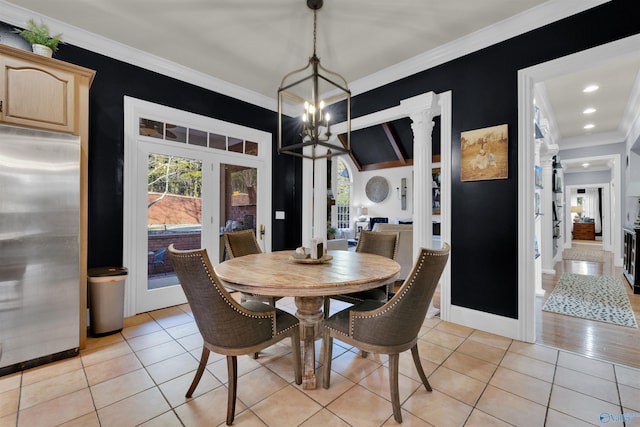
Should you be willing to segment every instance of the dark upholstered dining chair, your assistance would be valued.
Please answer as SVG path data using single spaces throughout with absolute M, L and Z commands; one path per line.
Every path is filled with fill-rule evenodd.
M 233 299 L 221 284 L 214 271 L 205 249 L 189 250 L 177 250 L 172 243 L 169 248 L 171 262 L 184 291 L 204 342 L 199 365 L 192 383 L 185 396 L 191 397 L 203 374 L 211 351 L 225 355 L 227 360 L 228 382 L 228 402 L 226 423 L 231 426 L 235 415 L 237 380 L 237 356 L 254 353 L 286 338 L 291 337 L 292 354 L 294 365 L 295 383 L 301 384 L 300 332 L 298 319 L 289 313 L 262 303 L 254 301 L 239 303 Z
M 427 391 L 432 390 L 421 364 L 417 345 L 418 335 L 434 293 L 449 257 L 450 247 L 446 242 L 440 250 L 422 248 L 410 275 L 404 282 L 396 294 L 387 303 L 371 300 L 366 300 L 339 312 L 325 320 L 323 331 L 322 357 L 323 365 L 323 387 L 328 388 L 330 383 L 333 337 L 363 351 L 389 355 L 389 376 L 391 397 L 394 417 L 397 422 L 402 422 L 398 384 L 399 353 L 410 349 L 419 375 Z
M 225 250 L 229 259 L 246 255 L 262 253 L 262 250 L 259 245 L 255 236 L 254 230 L 250 229 L 224 233 Z M 275 307 L 275 303 L 281 297 L 265 296 L 245 293 L 241 293 L 241 301 L 253 300 L 265 302 Z
M 361 230 L 355 251 L 357 252 L 374 254 L 379 255 L 395 260 L 397 256 L 398 244 L 398 232 L 377 232 Z M 364 300 L 376 300 L 386 302 L 390 292 L 393 288 L 394 282 L 377 288 L 348 294 L 333 295 L 324 299 L 324 318 L 329 317 L 330 309 L 330 298 L 350 303 L 355 304 Z
M 225 247 L 228 257 L 232 258 L 252 254 L 261 253 L 262 251 L 255 236 L 255 231 L 252 229 L 238 231 L 224 232 L 224 239 Z

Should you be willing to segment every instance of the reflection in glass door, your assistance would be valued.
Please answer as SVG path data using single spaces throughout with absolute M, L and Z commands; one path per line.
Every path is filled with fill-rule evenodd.
M 251 229 L 256 230 L 256 221 L 258 194 L 258 175 L 257 168 L 230 164 L 220 164 L 220 171 L 220 237 L 220 262 L 227 258 L 222 237 L 223 232 Z M 257 237 L 260 245 L 264 251 L 263 239 L 264 227 L 261 228 Z
M 150 153 L 148 157 L 147 230 L 147 253 L 148 257 L 147 270 L 147 290 L 164 288 L 178 285 L 179 283 L 171 265 L 167 248 L 173 242 L 178 249 L 195 249 L 201 247 L 202 222 L 202 161 L 181 157 L 163 154 Z

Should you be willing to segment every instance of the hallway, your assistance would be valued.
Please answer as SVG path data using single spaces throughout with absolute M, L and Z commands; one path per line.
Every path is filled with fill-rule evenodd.
M 565 272 L 586 275 L 603 275 L 619 277 L 625 285 L 637 320 L 640 319 L 640 295 L 634 295 L 622 273 L 622 269 L 614 267 L 612 253 L 603 251 L 604 255 L 604 262 L 589 262 L 563 259 L 555 265 L 555 275 L 542 274 L 542 286 L 546 292 L 544 297 L 538 297 L 536 303 L 536 325 L 537 343 L 546 345 L 573 352 L 592 358 L 628 365 L 640 369 L 640 329 L 624 327 L 596 321 L 587 320 L 565 315 L 542 311 L 541 308 L 560 277 Z M 602 243 L 593 241 L 572 241 L 572 248 L 582 248 L 587 251 L 594 251 L 602 248 Z

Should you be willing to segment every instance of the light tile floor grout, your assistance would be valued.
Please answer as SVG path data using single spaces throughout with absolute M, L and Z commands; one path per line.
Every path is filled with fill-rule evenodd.
M 404 425 L 465 426 L 506 425 L 531 426 L 602 425 L 640 426 L 640 370 L 537 344 L 528 344 L 431 318 L 426 320 L 420 333 L 419 347 L 424 369 L 434 390 L 429 394 L 421 384 L 409 352 L 402 353 L 400 361 L 400 388 Z M 0 378 L 0 426 L 211 426 L 224 425 L 227 401 L 226 359 L 211 353 L 207 370 L 191 400 L 184 397 L 200 358 L 202 342 L 187 304 L 126 318 L 123 332 L 100 338 L 89 338 L 87 348 L 78 356 Z M 258 360 L 243 355 L 238 361 L 238 400 L 234 425 L 301 426 L 395 426 L 389 395 L 386 356 L 371 354 L 363 360 L 357 350 L 338 341 L 334 342 L 332 381 L 330 389 L 304 390 L 293 382 L 290 343 L 286 340 L 262 352 Z M 292 312 L 296 310 L 292 298 L 282 298 L 277 307 Z M 344 307 L 339 301 L 332 301 L 333 311 Z M 319 359 L 320 344 L 319 340 L 315 345 Z

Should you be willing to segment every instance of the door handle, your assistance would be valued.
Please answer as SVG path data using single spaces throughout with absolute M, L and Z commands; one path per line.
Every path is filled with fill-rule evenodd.
M 259 232 L 260 238 L 260 240 L 263 240 L 263 237 L 265 233 L 265 228 L 263 224 L 262 225 L 261 223 Z

